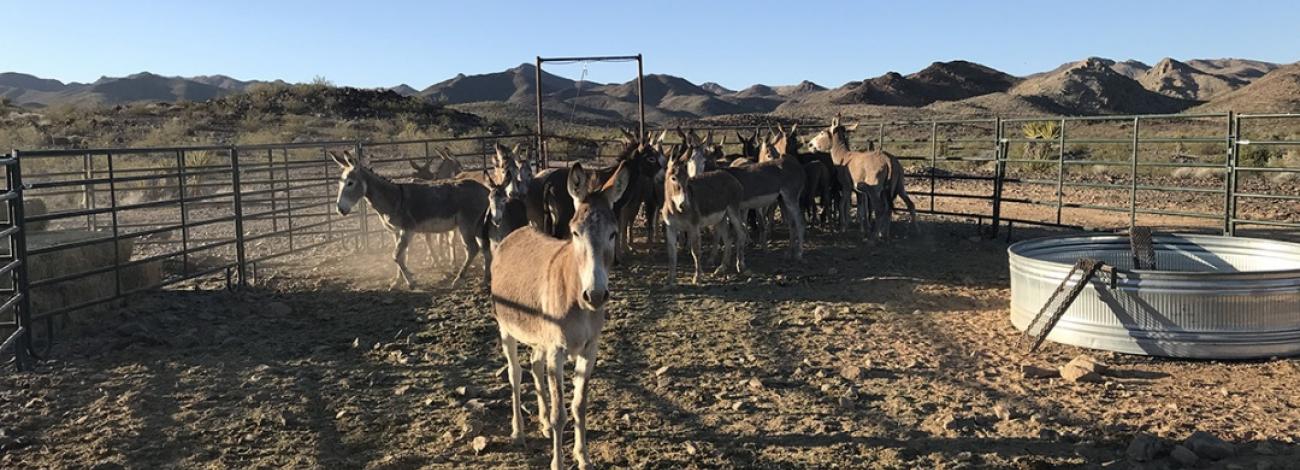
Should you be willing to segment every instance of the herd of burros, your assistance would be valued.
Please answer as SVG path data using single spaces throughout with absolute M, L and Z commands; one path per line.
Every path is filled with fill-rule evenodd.
M 432 257 L 435 236 L 460 239 L 464 260 L 451 282 L 454 287 L 480 250 L 485 253 L 485 281 L 492 299 L 512 392 L 512 440 L 522 443 L 524 422 L 520 410 L 521 365 L 516 348 L 520 342 L 532 348 L 531 371 L 538 395 L 540 431 L 552 440 L 552 468 L 564 468 L 562 450 L 565 421 L 563 384 L 566 359 L 575 361 L 572 415 L 575 422 L 574 458 L 582 469 L 588 467 L 586 423 L 587 384 L 593 369 L 608 298 L 611 267 L 626 256 L 637 216 L 644 214 L 647 241 L 653 245 L 662 222 L 670 269 L 668 283 L 675 283 L 679 234 L 684 234 L 694 262 L 693 283 L 701 274 L 702 233 L 711 232 L 717 241 L 714 259 L 722 256 L 715 272 L 745 271 L 745 252 L 752 232 L 764 247 L 777 209 L 791 237 L 787 257 L 800 261 L 807 222 L 847 231 L 852 198 L 855 194 L 858 226 L 867 243 L 889 239 L 893 200 L 902 199 L 910 213 L 910 230 L 915 230 L 915 208 L 905 190 L 904 171 L 897 158 L 883 151 L 853 151 L 847 136 L 857 125 L 842 125 L 838 117 L 803 146 L 795 128 L 775 128 L 763 139 L 757 130 L 748 136 L 737 133 L 743 151 L 725 156 L 711 132 L 704 136 L 678 129 L 679 144 L 665 144 L 668 132 L 640 136 L 624 131 L 622 152 L 609 168 L 585 168 L 582 164 L 539 170 L 534 157 L 498 145 L 492 170 L 463 173 L 449 153 L 438 156 L 438 165 L 412 163 L 418 183 L 397 183 L 379 175 L 350 153 L 329 154 L 342 169 L 337 198 L 337 211 L 345 216 L 364 198 L 394 235 L 397 273 L 393 286 L 416 286 L 404 258 L 413 234 L 424 234 Z

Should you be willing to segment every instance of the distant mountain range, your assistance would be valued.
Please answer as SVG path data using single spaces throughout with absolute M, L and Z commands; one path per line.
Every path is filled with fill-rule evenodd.
M 167 77 L 145 72 L 118 78 L 103 77 L 90 84 L 73 82 L 65 84 L 57 80 L 45 79 L 21 73 L 0 73 L 0 97 L 22 106 L 39 107 L 67 104 L 82 105 L 108 105 L 138 102 L 202 101 L 244 91 L 250 86 L 261 83 L 285 83 L 278 80 L 274 82 L 242 81 L 223 75 L 188 77 Z
M 661 74 L 646 75 L 644 82 L 647 118 L 652 121 L 701 118 L 721 115 L 770 113 L 809 114 L 845 107 L 911 110 L 940 114 L 996 114 L 1039 113 L 1071 115 L 1178 112 L 1190 109 L 1253 112 L 1300 112 L 1300 64 L 1285 65 L 1244 59 L 1202 59 L 1183 61 L 1166 58 L 1152 66 L 1135 60 L 1119 61 L 1095 57 L 1069 63 L 1045 72 L 1018 77 L 969 61 L 936 62 L 912 74 L 889 73 L 828 88 L 809 81 L 783 86 L 756 84 L 736 92 L 711 81 L 698 85 L 679 77 Z M 90 84 L 68 83 L 12 72 L 0 74 L 0 97 L 20 106 L 35 107 L 75 104 L 108 105 L 146 101 L 202 101 L 242 92 L 257 84 L 284 82 L 241 81 L 227 76 L 166 77 L 145 72 L 119 78 L 104 77 Z M 447 105 L 478 103 L 532 106 L 535 94 L 537 68 L 527 63 L 500 72 L 472 75 L 461 74 L 419 90 L 404 83 L 387 89 L 404 96 L 416 96 Z M 578 81 L 544 72 L 540 83 L 547 109 L 587 119 L 633 119 L 638 111 L 636 81 L 612 84 Z

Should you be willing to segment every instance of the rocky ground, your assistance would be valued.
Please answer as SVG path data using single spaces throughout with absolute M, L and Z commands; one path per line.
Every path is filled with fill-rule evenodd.
M 785 262 L 776 252 L 752 254 L 750 275 L 705 278 L 701 285 L 666 288 L 663 249 L 641 253 L 614 274 L 614 296 L 591 390 L 591 456 L 600 467 L 699 468 L 865 467 L 870 468 L 1300 468 L 1300 360 L 1284 359 L 1248 362 L 1179 361 L 1100 353 L 1050 343 L 1030 356 L 1007 320 L 1008 288 L 1005 242 L 979 240 L 968 221 L 928 219 L 917 236 L 866 249 L 847 237 L 814 234 L 804 263 Z M 392 268 L 382 252 L 307 257 L 291 265 L 263 269 L 256 286 L 234 293 L 202 285 L 139 297 L 113 311 L 77 316 L 36 372 L 0 374 L 0 468 L 300 468 L 543 467 L 549 450 L 531 422 L 525 448 L 509 444 L 509 395 L 495 329 L 475 271 L 467 289 L 388 292 Z M 446 274 L 413 255 L 422 281 L 439 286 Z

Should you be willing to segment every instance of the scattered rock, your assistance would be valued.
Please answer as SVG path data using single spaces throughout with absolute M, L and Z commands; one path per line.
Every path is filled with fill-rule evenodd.
M 824 306 L 819 305 L 814 309 L 813 314 L 813 320 L 814 324 L 819 324 L 828 317 L 829 313 L 828 309 Z
M 1220 460 L 1229 457 L 1235 453 L 1235 449 L 1233 445 L 1213 435 L 1203 431 L 1196 431 L 1184 441 L 1184 446 L 1194 452 L 1197 456 L 1211 460 Z
M 662 366 L 655 371 L 655 375 L 658 376 L 663 376 L 668 373 L 671 369 L 670 366 Z
M 463 397 L 467 397 L 476 396 L 479 394 L 477 389 L 474 387 L 466 385 L 455 387 L 454 391 L 456 395 Z
M 1194 466 L 1199 460 L 1198 456 L 1193 451 L 1182 445 L 1177 445 L 1171 453 L 1171 457 L 1178 462 L 1185 466 L 1190 467 Z
M 837 403 L 840 408 L 847 409 L 853 409 L 856 403 L 852 398 L 846 396 L 842 396 L 838 398 Z
M 688 441 L 684 443 L 685 451 L 690 455 L 696 455 L 698 452 L 698 448 L 691 442 Z
M 860 367 L 852 365 L 841 367 L 840 374 L 844 379 L 851 381 L 857 381 L 863 377 L 863 371 Z
M 479 454 L 485 450 L 488 444 L 487 439 L 483 436 L 476 436 L 471 442 L 471 446 L 475 454 Z
M 1012 420 L 1013 416 L 1011 409 L 1006 405 L 1002 403 L 998 403 L 993 406 L 992 410 L 994 414 L 999 420 L 1003 421 L 1007 421 Z
M 1046 379 L 1060 377 L 1060 372 L 1056 370 L 1029 365 L 1021 365 L 1021 372 L 1024 379 Z
M 480 434 L 482 427 L 482 419 L 475 413 L 462 414 L 459 418 L 460 432 L 458 439 L 465 439 Z
M 1090 383 L 1101 383 L 1105 381 L 1099 373 L 1089 370 L 1083 366 L 1076 364 L 1073 361 L 1061 367 L 1059 371 L 1060 375 L 1065 381 L 1073 383 L 1081 382 Z
M 760 379 L 756 378 L 751 378 L 747 383 L 749 388 L 756 391 L 764 389 L 764 385 Z
M 1161 450 L 1161 442 L 1156 437 L 1143 433 L 1137 435 L 1131 442 L 1126 451 L 1128 458 L 1137 462 L 1146 462 L 1154 460 L 1159 454 Z

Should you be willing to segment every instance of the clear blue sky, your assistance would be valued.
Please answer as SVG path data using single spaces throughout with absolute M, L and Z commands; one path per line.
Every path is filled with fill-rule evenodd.
M 807 1 L 464 1 L 460 2 L 310 1 L 114 1 L 0 0 L 4 24 L 0 39 L 0 71 L 17 71 L 65 81 L 93 81 L 102 75 L 119 76 L 145 70 L 165 75 L 225 74 L 239 78 L 308 81 L 319 74 L 340 85 L 373 87 L 407 83 L 419 89 L 462 72 L 469 74 L 498 71 L 543 55 L 646 54 L 646 73 L 678 74 L 698 83 L 714 81 L 735 89 L 755 83 L 790 84 L 806 78 L 830 87 L 893 70 L 908 74 L 938 60 L 967 59 L 1018 75 L 1047 70 L 1062 63 L 1093 55 L 1153 63 L 1163 57 L 1188 58 L 1242 57 L 1281 62 L 1300 61 L 1299 1 L 1016 1 L 998 2 L 964 1 L 813 2 Z M 635 67 L 629 64 L 591 65 L 589 80 L 622 82 L 635 76 Z M 581 65 L 552 68 L 576 79 Z

